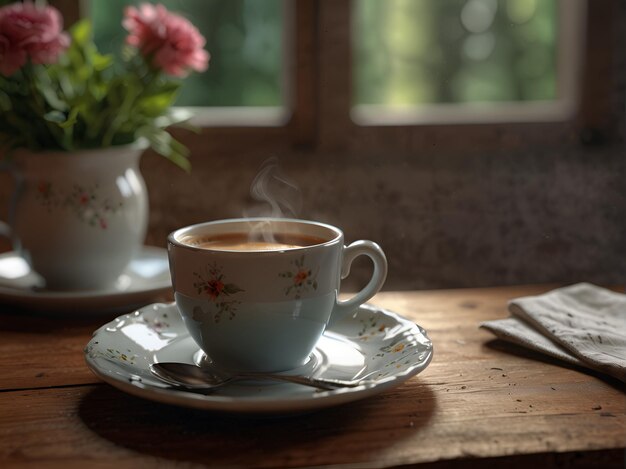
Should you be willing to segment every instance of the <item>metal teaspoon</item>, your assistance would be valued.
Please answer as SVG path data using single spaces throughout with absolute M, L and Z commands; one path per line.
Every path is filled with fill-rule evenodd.
M 362 380 L 343 380 L 324 378 L 317 378 L 295 375 L 251 372 L 233 374 L 213 368 L 203 367 L 194 364 L 171 362 L 162 362 L 149 365 L 151 372 L 157 377 L 164 381 L 191 389 L 204 390 L 216 388 L 233 381 L 240 380 L 251 380 L 266 379 L 278 381 L 284 381 L 313 387 L 324 390 L 330 390 L 345 387 L 355 387 L 369 382 Z

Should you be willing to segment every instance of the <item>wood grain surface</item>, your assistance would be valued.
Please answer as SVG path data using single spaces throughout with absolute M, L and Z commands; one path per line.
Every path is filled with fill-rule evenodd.
M 143 467 L 311 467 L 319 466 L 352 467 L 418 466 L 423 467 L 592 467 L 623 468 L 626 442 L 626 388 L 619 381 L 559 363 L 494 339 L 477 325 L 484 320 L 505 317 L 508 299 L 549 290 L 553 285 L 498 288 L 380 293 L 371 303 L 400 313 L 425 327 L 434 344 L 434 360 L 424 372 L 396 388 L 365 400 L 309 414 L 274 418 L 253 418 L 186 409 L 139 399 L 100 382 L 84 365 L 82 349 L 95 329 L 112 318 L 104 316 L 79 318 L 45 317 L 0 305 L 0 467 L 77 467 L 90 466 Z

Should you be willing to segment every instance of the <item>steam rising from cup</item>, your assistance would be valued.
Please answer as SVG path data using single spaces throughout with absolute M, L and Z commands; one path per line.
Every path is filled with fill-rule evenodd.
M 258 204 L 244 212 L 244 217 L 298 218 L 302 204 L 302 197 L 301 192 L 297 184 L 284 173 L 276 157 L 271 157 L 263 163 L 250 188 L 250 195 Z M 250 229 L 251 238 L 259 238 L 265 241 L 274 241 L 273 235 L 267 223 L 258 223 Z

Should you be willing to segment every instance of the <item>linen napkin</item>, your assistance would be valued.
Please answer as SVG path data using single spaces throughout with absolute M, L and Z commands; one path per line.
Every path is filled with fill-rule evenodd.
M 524 297 L 511 300 L 508 306 L 511 317 L 506 319 L 483 322 L 480 326 L 490 331 L 500 338 L 546 354 L 572 364 L 582 366 L 608 374 L 626 383 L 626 295 L 618 293 L 587 283 L 580 283 L 557 289 L 541 295 Z

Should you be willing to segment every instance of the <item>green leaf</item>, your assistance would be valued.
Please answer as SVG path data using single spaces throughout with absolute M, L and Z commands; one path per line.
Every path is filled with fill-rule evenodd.
M 57 124 L 64 123 L 66 120 L 66 115 L 62 112 L 55 110 L 49 112 L 44 115 L 44 119 L 50 122 L 59 123 Z
M 113 65 L 114 59 L 113 55 L 108 54 L 104 55 L 94 52 L 92 56 L 92 64 L 95 70 L 100 72 L 108 68 Z
M 228 295 L 234 294 L 240 292 L 245 291 L 234 284 L 226 284 L 224 287 L 224 293 Z
M 138 110 L 149 117 L 157 117 L 163 114 L 174 102 L 176 98 L 176 90 L 172 91 L 165 91 L 161 93 L 152 95 L 150 96 L 142 97 L 138 103 Z
M 182 108 L 169 108 L 165 114 L 155 119 L 155 125 L 158 127 L 164 128 L 172 126 L 192 131 L 196 133 L 200 133 L 202 129 L 188 122 L 194 114 L 190 110 Z
M 133 58 L 137 56 L 137 49 L 125 43 L 122 47 L 121 53 L 122 59 L 126 62 L 130 62 Z
M 55 92 L 51 88 L 47 86 L 40 86 L 39 89 L 41 93 L 45 99 L 47 104 L 54 109 L 60 111 L 68 111 L 68 106 L 66 102 L 59 98 Z
M 172 152 L 169 154 L 162 154 L 173 163 L 178 166 L 186 172 L 190 172 L 191 168 L 191 165 L 188 159 L 188 156 L 180 153 Z
M 137 130 L 137 136 L 146 138 L 150 144 L 151 148 L 158 153 L 165 157 L 185 171 L 189 172 L 191 168 L 188 158 L 188 150 L 181 143 L 176 141 L 169 133 L 162 129 L 146 125 Z
M 70 33 L 72 37 L 73 43 L 77 46 L 83 47 L 90 43 L 92 36 L 92 30 L 91 23 L 89 19 L 85 18 L 76 22 L 72 28 L 70 29 Z
M 175 93 L 179 91 L 181 87 L 181 83 L 172 81 L 166 81 L 159 84 L 152 92 L 147 94 L 147 96 L 160 94 L 165 93 Z
M 0 110 L 4 112 L 8 112 L 12 110 L 12 105 L 10 97 L 4 91 L 0 89 Z
M 60 123 L 60 127 L 64 129 L 66 129 L 72 126 L 77 122 L 77 118 L 79 113 L 79 109 L 77 108 L 73 108 L 65 121 L 65 122 Z

